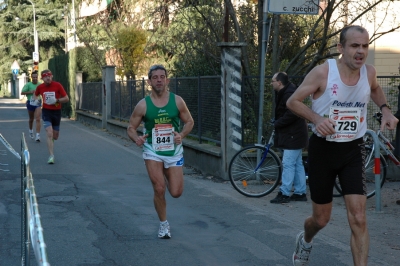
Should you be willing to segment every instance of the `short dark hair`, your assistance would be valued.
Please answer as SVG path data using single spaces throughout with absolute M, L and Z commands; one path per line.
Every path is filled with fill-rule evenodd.
M 151 66 L 148 73 L 148 78 L 150 79 L 152 75 L 152 72 L 156 70 L 164 70 L 165 72 L 166 78 L 167 76 L 167 71 L 163 65 L 157 64 L 152 66 Z
M 281 82 L 282 84 L 282 85 L 286 86 L 289 82 L 289 80 L 288 75 L 284 72 L 278 72 L 276 76 L 276 80 Z
M 348 30 L 353 29 L 357 30 L 362 33 L 366 32 L 367 30 L 365 28 L 358 25 L 346 25 L 342 30 L 340 34 L 340 39 L 339 41 L 342 46 L 345 46 L 347 40 L 346 37 Z
M 31 75 L 35 74 L 38 75 L 38 70 L 37 72 L 36 70 L 32 72 Z

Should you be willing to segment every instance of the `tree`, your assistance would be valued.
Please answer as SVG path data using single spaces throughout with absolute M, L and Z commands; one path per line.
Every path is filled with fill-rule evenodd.
M 100 50 L 110 51 L 116 46 L 118 29 L 127 27 L 142 28 L 148 32 L 147 43 L 145 47 L 146 58 L 137 64 L 137 73 L 144 75 L 150 64 L 157 63 L 165 63 L 172 73 L 179 76 L 220 75 L 220 49 L 216 43 L 223 41 L 224 29 L 229 41 L 247 42 L 247 46 L 242 49 L 242 64 L 245 75 L 259 75 L 261 40 L 263 0 L 243 1 L 241 5 L 233 5 L 232 0 L 125 0 L 127 1 L 115 0 L 108 5 L 107 9 L 92 16 L 79 18 L 77 25 L 77 35 L 94 56 L 98 65 L 105 65 Z M 350 0 L 321 0 L 321 13 L 315 16 L 297 15 L 274 15 L 272 31 L 267 53 L 267 75 L 278 69 L 285 71 L 292 75 L 304 75 L 316 65 L 322 63 L 325 59 L 336 55 L 335 46 L 342 26 L 363 19 L 365 23 L 373 18 L 378 9 L 385 10 L 387 15 L 397 19 L 393 1 L 378 0 L 372 1 L 358 1 L 356 6 Z M 380 30 L 385 17 L 375 19 L 376 30 L 371 36 L 371 41 L 399 28 L 399 24 L 393 24 L 390 29 Z
M 27 72 L 28 68 L 33 65 L 32 54 L 34 50 L 33 25 L 33 7 L 29 1 L 24 0 L 20 2 L 14 1 L 4 1 L 0 8 L 0 52 L 2 56 L 0 58 L 0 83 L 11 78 L 11 65 L 14 60 L 18 60 L 22 72 Z M 63 19 L 64 4 L 59 1 L 49 2 L 45 0 L 34 1 L 35 6 L 36 20 L 36 27 L 39 39 L 39 48 L 40 60 L 46 60 L 60 53 L 64 53 L 64 17 Z
M 116 65 L 118 74 L 123 76 L 134 77 L 137 73 L 145 53 L 139 51 L 144 49 L 146 42 L 146 31 L 141 29 L 142 24 L 147 20 L 147 16 L 141 12 L 138 12 L 138 7 L 146 7 L 148 1 L 142 0 L 128 0 L 124 1 L 118 0 L 108 1 L 107 8 L 89 16 L 83 15 L 78 17 L 76 21 L 76 33 L 79 40 L 91 53 L 95 62 L 100 68 L 106 64 Z M 78 14 L 83 12 L 78 7 Z
M 257 6 L 258 10 L 254 9 L 254 1 L 250 1 L 246 4 L 239 6 L 234 6 L 231 0 L 217 1 L 186 0 L 181 2 L 175 9 L 170 8 L 170 14 L 174 18 L 169 20 L 168 28 L 156 28 L 150 42 L 157 43 L 156 47 L 158 51 L 162 51 L 166 61 L 173 62 L 176 73 L 187 73 L 188 65 L 196 65 L 200 70 L 204 64 L 199 55 L 202 55 L 206 65 L 218 66 L 219 62 L 219 49 L 215 49 L 216 43 L 222 40 L 222 31 L 225 20 L 225 14 L 229 13 L 228 41 L 242 41 L 248 44 L 242 51 L 242 64 L 244 71 L 244 75 L 258 75 L 262 27 L 262 10 L 263 0 L 259 0 Z M 399 29 L 399 25 L 394 2 L 385 0 L 365 1 L 333 0 L 320 0 L 321 13 L 315 16 L 305 15 L 275 15 L 274 23 L 278 23 L 272 31 L 267 53 L 267 63 L 266 74 L 272 74 L 273 68 L 285 71 L 292 75 L 303 75 L 309 72 L 316 65 L 321 63 L 326 59 L 338 55 L 335 48 L 341 29 L 343 25 L 357 23 L 365 24 L 373 20 L 377 27 L 371 35 L 371 42 L 384 35 Z M 393 24 L 383 29 L 383 22 L 388 23 L 387 17 L 393 18 Z M 166 41 L 158 42 L 162 39 L 169 38 L 171 35 L 174 39 L 174 45 Z M 378 10 L 386 15 L 379 17 L 374 16 Z M 208 70 L 216 69 L 215 74 L 219 74 L 219 68 L 213 67 Z M 173 27 L 182 34 L 173 34 Z M 272 56 L 276 56 L 275 63 L 271 64 Z M 192 57 L 194 51 L 198 51 L 196 56 Z M 276 42 L 275 50 L 272 42 Z M 200 17 L 203 21 L 200 27 Z M 185 54 L 190 55 L 185 58 Z
M 274 32 L 272 39 L 277 38 L 279 44 L 275 50 L 269 50 L 269 56 L 276 55 L 281 65 L 280 69 L 291 75 L 303 75 L 309 72 L 312 68 L 330 58 L 339 55 L 335 48 L 338 41 L 341 30 L 344 25 L 357 24 L 365 26 L 369 23 L 374 23 L 376 26 L 374 32 L 370 32 L 370 43 L 372 43 L 382 36 L 391 32 L 398 30 L 400 26 L 395 7 L 395 3 L 392 1 L 379 0 L 373 1 L 359 1 L 355 2 L 347 0 L 320 0 L 320 6 L 321 10 L 319 15 L 315 16 L 303 15 L 287 15 L 281 16 L 278 32 Z M 376 16 L 378 11 L 384 15 L 380 17 Z M 385 19 L 388 17 L 392 18 L 391 22 Z M 387 25 L 383 27 L 384 22 Z
M 115 48 L 118 52 L 119 58 L 122 63 L 121 69 L 122 68 L 127 79 L 135 79 L 137 73 L 137 69 L 139 64 L 143 59 L 145 57 L 144 50 L 146 43 L 146 35 L 144 31 L 133 27 L 127 27 L 119 30 L 116 36 Z

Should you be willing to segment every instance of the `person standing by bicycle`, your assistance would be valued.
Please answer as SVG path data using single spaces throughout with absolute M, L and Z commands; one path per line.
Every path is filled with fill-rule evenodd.
M 275 130 L 274 146 L 283 150 L 282 165 L 283 163 L 282 182 L 279 192 L 275 198 L 270 201 L 272 203 L 287 203 L 291 201 L 307 201 L 306 192 L 306 178 L 305 171 L 302 159 L 302 151 L 308 144 L 308 132 L 306 120 L 294 114 L 287 108 L 286 103 L 289 98 L 296 90 L 296 86 L 290 82 L 287 74 L 283 72 L 277 72 L 272 78 L 271 84 L 276 93 L 275 118 L 274 124 Z M 293 185 L 294 187 L 294 193 L 290 196 Z
M 338 60 L 330 59 L 323 64 L 315 67 L 308 73 L 303 82 L 288 100 L 287 105 L 291 111 L 313 123 L 313 134 L 309 141 L 308 156 L 308 180 L 312 205 L 312 215 L 304 221 L 304 230 L 297 235 L 295 251 L 292 258 L 293 265 L 308 265 L 314 236 L 327 225 L 330 219 L 332 209 L 333 189 L 336 176 L 339 178 L 347 211 L 348 222 L 351 229 L 351 238 L 350 243 L 353 260 L 353 265 L 367 265 L 369 246 L 369 236 L 366 218 L 366 200 L 364 159 L 365 153 L 363 138 L 367 128 L 366 116 L 368 103 L 371 98 L 380 108 L 383 114 L 381 129 L 387 128 L 391 130 L 395 129 L 399 119 L 394 117 L 389 108 L 383 91 L 377 80 L 375 67 L 365 63 L 367 58 L 370 40 L 367 30 L 360 26 L 350 25 L 343 28 L 340 34 L 340 42 L 336 45 L 341 56 Z M 312 100 L 312 108 L 307 107 L 303 102 L 304 98 L 311 96 Z

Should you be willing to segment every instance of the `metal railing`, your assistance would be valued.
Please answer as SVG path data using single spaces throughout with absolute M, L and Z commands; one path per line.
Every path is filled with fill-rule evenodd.
M 24 133 L 22 133 L 21 144 L 21 155 L 14 150 L 14 149 L 0 133 L 0 142 L 16 157 L 20 160 L 21 166 L 21 262 L 23 266 L 30 266 L 30 243 L 32 246 L 36 260 L 37 265 L 44 266 L 50 266 L 47 256 L 46 247 L 44 240 L 40 217 L 33 179 L 30 169 L 30 155 L 25 138 Z
M 93 114 L 100 115 L 102 114 L 102 106 L 103 108 L 102 99 L 102 82 L 94 82 L 92 83 L 85 83 L 79 84 L 79 85 L 77 89 L 77 101 L 76 105 L 79 110 L 81 110 L 89 112 Z
M 32 174 L 30 170 L 30 155 L 24 134 L 22 132 L 21 147 L 21 187 L 22 207 L 21 211 L 22 215 L 21 224 L 23 233 L 22 234 L 22 265 L 30 265 L 30 250 L 29 245 L 31 242 L 37 264 L 43 266 L 50 266 L 47 256 L 46 247 L 43 234 L 43 229 L 41 223 L 37 199 Z
M 220 131 L 221 113 L 221 76 L 204 76 L 202 77 L 178 77 L 170 79 L 169 89 L 173 92 L 181 96 L 185 101 L 195 121 L 195 125 L 190 135 L 200 142 L 205 141 L 212 142 L 219 146 L 221 139 Z M 113 119 L 127 122 L 134 108 L 140 100 L 150 93 L 150 88 L 145 80 L 141 80 L 121 81 L 111 82 L 111 115 Z M 258 108 L 259 109 L 259 76 L 242 77 L 242 146 L 255 143 L 257 142 Z M 97 114 L 101 114 L 101 103 L 102 83 L 83 83 L 80 90 L 79 95 L 82 95 L 78 109 Z M 398 108 L 398 91 L 397 87 L 400 82 L 400 76 L 378 76 L 378 83 L 382 86 L 388 101 L 392 107 L 392 111 L 396 112 Z M 273 90 L 269 82 L 272 76 L 266 77 L 264 99 L 264 108 L 263 113 L 264 125 L 272 118 L 273 98 L 274 100 Z M 368 118 L 379 109 L 372 101 L 368 108 Z M 300 85 L 304 77 L 299 76 L 289 78 L 294 84 Z M 375 128 L 373 119 L 368 119 L 368 128 Z M 311 104 L 309 98 L 305 104 Z

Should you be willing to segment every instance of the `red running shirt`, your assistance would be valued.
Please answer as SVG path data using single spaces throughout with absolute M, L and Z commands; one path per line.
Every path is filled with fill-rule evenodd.
M 40 94 L 42 96 L 43 102 L 43 107 L 44 109 L 57 110 L 61 109 L 61 103 L 49 105 L 50 104 L 46 104 L 47 100 L 54 97 L 57 99 L 67 96 L 67 94 L 62 85 L 58 82 L 53 81 L 48 85 L 44 83 L 43 83 L 36 87 L 35 94 L 37 96 Z

